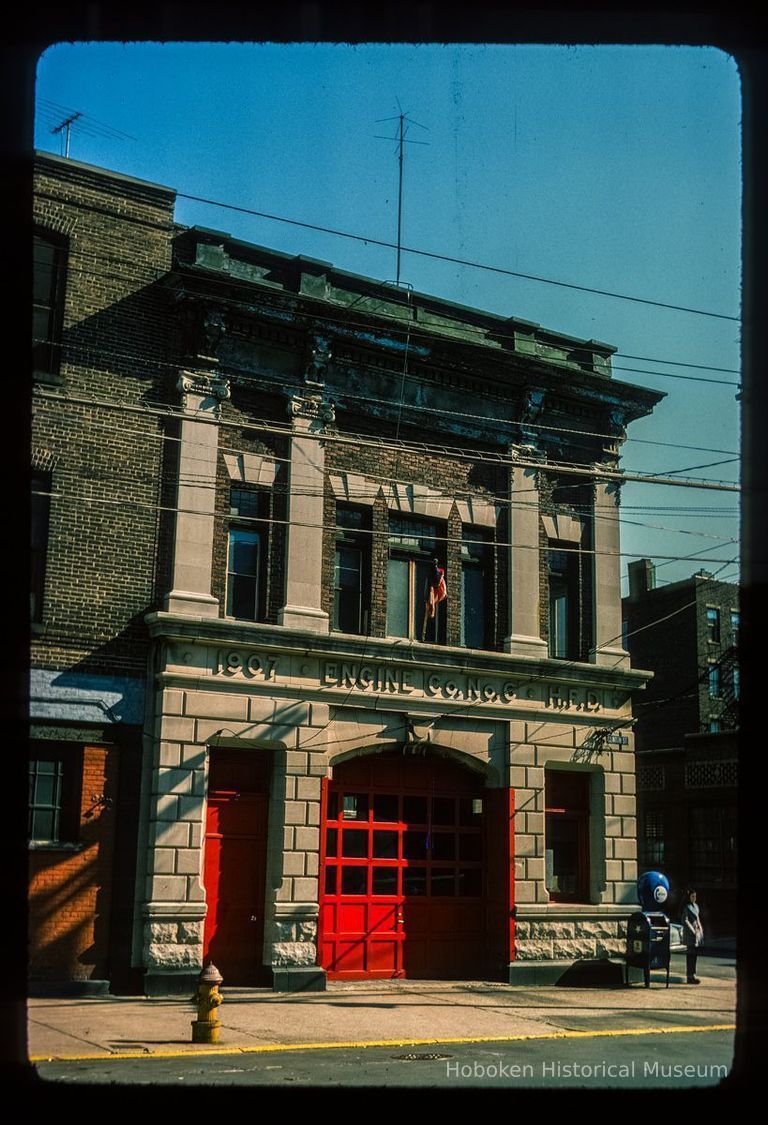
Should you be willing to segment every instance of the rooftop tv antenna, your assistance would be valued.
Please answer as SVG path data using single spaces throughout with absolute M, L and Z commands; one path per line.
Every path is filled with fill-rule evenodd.
M 402 109 L 399 101 L 396 97 L 399 114 L 385 119 L 377 119 L 377 123 L 388 121 L 398 121 L 398 133 L 396 137 L 384 137 L 377 135 L 378 139 L 394 140 L 398 141 L 398 161 L 399 165 L 398 188 L 397 237 L 396 285 L 400 284 L 402 232 L 403 175 L 404 171 L 404 147 L 405 143 L 426 144 L 430 142 L 412 140 L 407 137 L 408 126 L 414 125 L 427 131 L 427 127 L 422 125 L 409 117 Z
M 70 135 L 71 127 L 74 121 L 83 116 L 82 112 L 74 112 L 67 117 L 57 126 L 51 130 L 52 135 L 59 133 L 63 130 L 66 130 L 65 135 L 65 149 L 64 156 L 69 159 L 70 149 Z

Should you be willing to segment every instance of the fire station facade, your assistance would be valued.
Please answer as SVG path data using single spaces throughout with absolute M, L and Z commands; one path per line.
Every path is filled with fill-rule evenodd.
M 617 464 L 626 424 L 650 412 L 660 396 L 612 378 L 609 345 L 569 337 L 234 239 L 222 232 L 172 224 L 172 192 L 96 169 L 41 157 L 60 185 L 72 176 L 107 194 L 141 191 L 165 211 L 166 262 L 158 253 L 151 286 L 161 358 L 142 371 L 141 393 L 131 394 L 133 372 L 114 369 L 91 399 L 157 438 L 139 453 L 155 497 L 151 549 L 157 565 L 140 617 L 147 672 L 141 678 L 141 779 L 136 791 L 131 960 L 149 994 L 186 989 L 205 961 L 213 960 L 227 984 L 317 987 L 326 978 L 522 979 L 527 968 L 619 953 L 636 879 L 635 765 L 630 727 L 632 693 L 648 681 L 621 647 Z M 445 572 L 447 596 L 431 617 L 425 595 L 435 558 Z M 78 359 L 64 338 L 59 379 L 73 378 Z M 39 388 L 43 412 L 56 410 L 50 388 Z M 127 342 L 135 356 L 147 350 L 137 338 Z M 87 549 L 69 541 L 59 551 Z

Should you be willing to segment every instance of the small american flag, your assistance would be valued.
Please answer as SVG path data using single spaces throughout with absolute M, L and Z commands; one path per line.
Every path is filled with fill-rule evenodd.
M 436 608 L 439 603 L 447 598 L 447 592 L 445 580 L 445 570 L 439 566 L 435 560 L 432 573 L 427 580 L 426 599 L 426 609 L 430 618 L 435 618 Z

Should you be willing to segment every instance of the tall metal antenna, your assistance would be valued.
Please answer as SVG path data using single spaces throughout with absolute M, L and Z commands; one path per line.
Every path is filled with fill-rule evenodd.
M 402 217 L 404 166 L 404 143 L 428 144 L 428 142 L 410 140 L 406 135 L 407 131 L 405 124 L 406 120 L 409 125 L 415 125 L 428 131 L 427 127 L 420 124 L 407 116 L 403 111 L 398 99 L 396 98 L 398 108 L 400 112 L 397 116 L 384 119 L 377 119 L 377 123 L 387 121 L 398 121 L 398 135 L 394 137 L 383 137 L 376 135 L 379 139 L 394 140 L 398 141 L 398 162 L 399 166 L 398 189 L 397 238 L 396 275 L 396 285 L 400 285 Z
M 79 118 L 83 116 L 81 112 L 74 112 L 67 117 L 57 126 L 50 130 L 52 134 L 60 133 L 64 128 L 66 130 L 65 137 L 65 149 L 64 156 L 69 159 L 70 147 L 70 132 L 72 123 Z

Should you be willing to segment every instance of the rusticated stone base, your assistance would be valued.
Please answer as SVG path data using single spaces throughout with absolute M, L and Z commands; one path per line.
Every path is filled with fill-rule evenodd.
M 590 921 L 570 921 L 542 920 L 532 921 L 518 920 L 516 927 L 516 961 L 535 961 L 554 960 L 559 961 L 592 959 L 621 956 L 624 950 L 625 923 L 620 920 L 601 919 Z
M 147 922 L 144 928 L 144 964 L 150 973 L 157 970 L 201 970 L 203 958 L 203 922 Z

